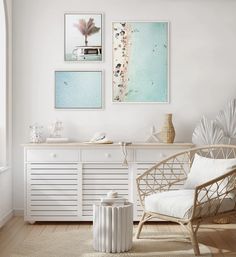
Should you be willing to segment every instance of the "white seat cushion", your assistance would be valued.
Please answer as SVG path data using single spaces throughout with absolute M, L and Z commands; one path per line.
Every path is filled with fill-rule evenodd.
M 178 190 L 166 191 L 150 195 L 145 198 L 145 211 L 155 212 L 164 215 L 179 218 L 184 218 L 189 219 L 192 213 L 191 211 L 194 201 L 194 194 L 195 190 L 183 189 Z M 219 211 L 222 212 L 234 209 L 235 202 L 236 201 L 230 198 L 225 198 L 222 203 Z M 203 211 L 201 215 L 204 213 L 204 209 L 207 210 L 209 209 L 209 205 L 207 202 L 204 206 Z M 211 210 L 212 212 L 216 206 L 212 206 Z

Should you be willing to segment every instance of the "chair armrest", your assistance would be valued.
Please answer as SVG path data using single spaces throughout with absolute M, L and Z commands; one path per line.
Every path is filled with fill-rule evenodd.
M 197 218 L 203 218 L 219 215 L 217 214 L 221 213 L 225 211 L 221 208 L 224 199 L 231 198 L 234 202 L 234 210 L 236 210 L 235 194 L 236 188 L 236 169 L 234 168 L 225 174 L 209 181 L 200 185 L 196 187 L 195 192 L 194 203 L 192 211 L 192 219 Z
M 169 157 L 163 160 L 158 163 L 136 178 L 137 189 L 141 205 L 144 207 L 144 201 L 146 196 L 159 192 L 163 191 L 167 191 L 177 187 L 183 184 L 183 181 L 185 181 L 190 168 L 190 155 L 188 151 L 185 151 Z

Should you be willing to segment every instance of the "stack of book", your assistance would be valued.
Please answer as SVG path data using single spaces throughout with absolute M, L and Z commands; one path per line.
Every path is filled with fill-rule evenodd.
M 127 200 L 124 198 L 119 197 L 111 198 L 105 197 L 107 198 L 101 198 L 101 205 L 116 206 L 121 206 L 125 205 L 125 204 Z

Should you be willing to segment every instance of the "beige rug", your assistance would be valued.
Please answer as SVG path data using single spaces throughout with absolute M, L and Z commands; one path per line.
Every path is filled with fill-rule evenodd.
M 85 231 L 73 230 L 75 231 L 56 232 L 44 234 L 36 237 L 36 236 L 27 239 L 13 251 L 11 257 L 173 257 L 192 257 L 194 256 L 192 247 L 189 241 L 181 239 L 181 237 L 173 239 L 170 235 L 159 235 L 152 233 L 144 233 L 142 234 L 145 239 L 134 240 L 132 249 L 128 252 L 119 254 L 114 254 L 95 252 L 92 247 L 92 231 Z M 200 246 L 201 256 L 209 257 L 211 256 L 209 248 L 201 244 Z

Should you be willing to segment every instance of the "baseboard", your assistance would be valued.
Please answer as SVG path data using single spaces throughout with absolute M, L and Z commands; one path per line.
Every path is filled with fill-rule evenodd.
M 22 209 L 14 209 L 13 214 L 14 212 L 14 216 L 24 216 L 24 210 Z
M 6 214 L 4 215 L 2 219 L 0 219 L 0 228 L 6 224 L 13 216 L 13 210 L 10 211 Z

